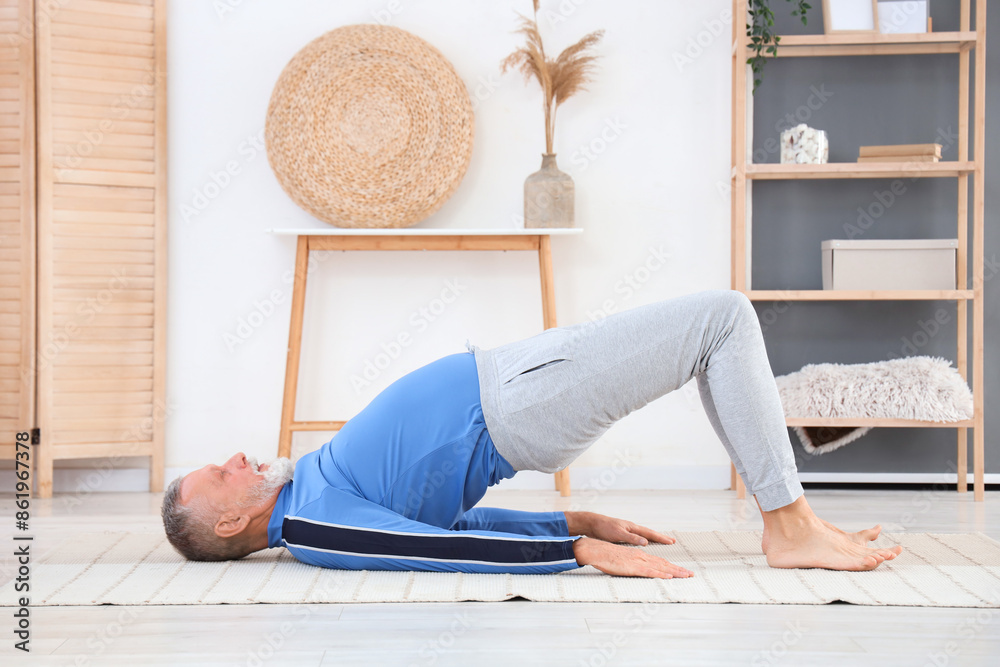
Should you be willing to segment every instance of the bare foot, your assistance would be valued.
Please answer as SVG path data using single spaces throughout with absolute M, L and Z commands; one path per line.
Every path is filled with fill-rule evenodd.
M 874 569 L 883 562 L 895 558 L 902 550 L 898 545 L 889 549 L 871 548 L 857 542 L 855 536 L 871 535 L 877 528 L 852 534 L 832 529 L 820 519 L 814 517 L 802 522 L 796 529 L 785 534 L 769 535 L 766 553 L 768 566 L 779 568 L 820 568 L 836 570 L 862 571 Z
M 862 546 L 867 546 L 868 542 L 873 541 L 878 538 L 881 531 L 881 525 L 879 524 L 871 528 L 852 533 L 848 533 L 828 522 L 822 519 L 819 519 L 823 524 L 835 532 L 846 536 L 853 541 Z
M 843 535 L 854 542 L 862 546 L 867 546 L 868 542 L 876 540 L 881 532 L 881 526 L 877 525 L 871 528 L 852 533 L 848 533 L 823 519 L 819 519 L 827 528 L 838 534 Z M 762 541 L 761 546 L 763 552 L 766 556 L 769 542 L 769 531 L 765 524 L 763 531 Z

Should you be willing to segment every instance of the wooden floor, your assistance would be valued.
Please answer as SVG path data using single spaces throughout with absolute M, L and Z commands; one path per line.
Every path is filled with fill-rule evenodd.
M 1000 665 L 1000 610 L 866 607 L 838 604 L 824 606 L 540 603 L 512 601 L 500 603 L 197 606 L 193 607 L 53 607 L 32 609 L 32 653 L 29 659 L 12 648 L 10 609 L 2 611 L 0 665 L 185 665 L 326 665 L 592 665 L 901 665 Z M 667 530 L 748 530 L 762 527 L 755 504 L 737 500 L 732 492 L 603 492 L 578 488 L 570 499 L 549 492 L 493 490 L 483 504 L 533 510 L 590 510 L 628 518 Z M 806 493 L 817 514 L 845 528 L 857 529 L 879 523 L 891 531 L 930 532 L 980 531 L 1000 540 L 1000 493 L 988 492 L 985 504 L 954 492 L 813 490 Z M 85 540 L 90 533 L 106 530 L 159 531 L 159 494 L 56 495 L 52 500 L 32 500 L 32 529 L 37 554 L 68 537 Z M 9 495 L 0 498 L 1 516 L 13 517 L 13 501 Z M 4 526 L 4 553 L 8 552 L 9 528 Z M 13 561 L 5 555 L 3 565 L 9 568 Z

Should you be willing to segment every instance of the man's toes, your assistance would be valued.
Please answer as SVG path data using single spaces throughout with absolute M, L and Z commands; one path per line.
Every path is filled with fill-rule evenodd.
M 881 531 L 881 525 L 876 525 L 875 527 L 861 531 L 860 531 L 867 541 L 873 541 L 878 538 Z
M 881 564 L 887 558 L 879 552 L 881 550 L 873 549 L 869 549 L 865 548 L 863 553 L 868 557 L 874 558 L 877 564 Z
M 877 567 L 881 562 L 877 557 L 872 555 L 869 555 L 864 558 L 864 569 L 873 569 Z
M 877 554 L 882 560 L 890 560 L 895 558 L 901 551 L 901 547 L 898 545 L 890 548 L 872 548 L 871 551 Z

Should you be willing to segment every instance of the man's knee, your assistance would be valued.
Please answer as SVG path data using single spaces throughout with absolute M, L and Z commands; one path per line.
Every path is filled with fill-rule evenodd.
M 710 304 L 713 311 L 725 315 L 752 315 L 756 321 L 756 313 L 752 303 L 748 297 L 742 292 L 735 290 L 713 290 L 704 293 Z

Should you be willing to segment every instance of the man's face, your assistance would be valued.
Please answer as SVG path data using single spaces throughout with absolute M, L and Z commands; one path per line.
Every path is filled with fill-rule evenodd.
M 215 508 L 227 508 L 248 496 L 254 487 L 265 482 L 265 478 L 262 473 L 268 469 L 268 464 L 261 464 L 258 468 L 252 460 L 248 461 L 243 453 L 239 452 L 220 466 L 211 464 L 190 473 L 185 477 L 180 490 L 180 502 L 186 506 L 193 498 L 202 498 Z

